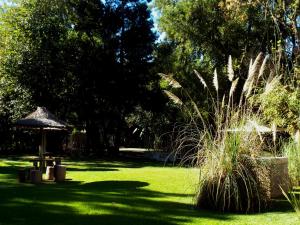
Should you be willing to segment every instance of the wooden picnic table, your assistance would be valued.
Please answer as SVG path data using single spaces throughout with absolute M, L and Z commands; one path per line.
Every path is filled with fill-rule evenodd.
M 41 171 L 45 171 L 46 166 L 52 166 L 54 164 L 55 158 L 44 158 L 39 157 L 35 158 L 28 160 L 33 163 L 33 167 L 36 169 L 39 169 Z

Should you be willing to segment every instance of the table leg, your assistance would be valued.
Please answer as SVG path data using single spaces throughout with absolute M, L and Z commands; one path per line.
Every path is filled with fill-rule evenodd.
M 33 166 L 36 170 L 38 167 L 38 162 L 37 161 L 33 161 Z

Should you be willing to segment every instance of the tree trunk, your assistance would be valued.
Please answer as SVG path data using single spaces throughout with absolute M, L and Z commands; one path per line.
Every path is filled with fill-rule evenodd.
M 103 149 L 101 145 L 100 137 L 100 133 L 99 128 L 94 122 L 90 121 L 87 124 L 87 131 L 86 129 L 87 135 L 87 151 L 88 155 L 90 153 L 98 154 L 96 155 L 101 156 L 103 155 Z

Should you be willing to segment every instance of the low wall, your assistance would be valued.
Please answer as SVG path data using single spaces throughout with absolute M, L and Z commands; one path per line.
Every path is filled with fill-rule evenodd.
M 267 168 L 270 181 L 270 189 L 271 198 L 279 198 L 283 196 L 281 189 L 282 188 L 286 193 L 289 191 L 290 183 L 288 171 L 288 158 L 286 157 L 263 157 L 259 158 L 264 164 Z

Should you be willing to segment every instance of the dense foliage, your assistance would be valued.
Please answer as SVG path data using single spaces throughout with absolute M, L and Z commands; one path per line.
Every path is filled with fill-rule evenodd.
M 155 0 L 154 5 L 155 9 L 159 12 L 159 30 L 164 33 L 166 42 L 170 43 L 173 48 L 171 56 L 172 60 L 172 65 L 160 72 L 168 73 L 173 72 L 176 78 L 188 86 L 190 90 L 202 107 L 206 106 L 203 93 L 198 91 L 197 87 L 194 85 L 195 81 L 191 76 L 193 69 L 197 69 L 204 78 L 208 81 L 208 86 L 212 85 L 212 72 L 216 68 L 219 74 L 220 84 L 220 96 L 229 89 L 229 84 L 224 77 L 226 70 L 227 60 L 230 54 L 233 59 L 233 66 L 236 76 L 245 81 L 247 74 L 247 70 L 250 59 L 255 57 L 259 52 L 269 53 L 273 53 L 274 61 L 276 65 L 276 71 L 283 74 L 284 79 L 288 79 L 295 72 L 295 68 L 299 67 L 299 31 L 300 27 L 299 20 L 299 0 L 287 1 L 275 1 L 271 0 L 255 1 L 225 0 L 185 0 L 181 1 L 159 0 Z M 237 88 L 240 89 L 242 85 Z
M 280 76 L 282 95 L 278 96 L 275 89 L 266 96 L 257 96 L 256 101 L 264 106 L 264 121 L 269 124 L 274 117 L 278 127 L 288 128 L 293 132 L 298 129 L 297 112 L 298 81 L 294 79 L 299 73 L 299 0 L 285 1 L 265 0 L 261 1 L 221 0 L 156 0 L 152 2 L 152 9 L 157 15 L 158 28 L 162 35 L 159 42 L 155 43 L 156 37 L 148 5 L 150 1 L 140 0 L 109 0 L 105 1 L 93 0 L 42 1 L 34 0 L 15 0 L 1 6 L 0 50 L 0 74 L 1 78 L 0 109 L 1 129 L 6 130 L 13 121 L 40 106 L 44 106 L 77 128 L 86 130 L 88 149 L 102 154 L 102 149 L 117 150 L 119 146 L 131 139 L 145 137 L 149 141 L 131 144 L 145 145 L 160 139 L 161 134 L 172 131 L 173 124 L 188 119 L 189 115 L 176 109 L 172 103 L 166 103 L 161 94 L 158 82 L 158 73 L 172 74 L 184 86 L 189 87 L 187 93 L 207 119 L 213 108 L 209 95 L 217 96 L 220 102 L 224 94 L 228 94 L 231 83 L 226 79 L 228 56 L 232 56 L 232 66 L 235 73 L 234 78 L 240 78 L 234 100 L 238 101 L 243 84 L 247 77 L 249 61 L 259 52 L 272 53 L 271 63 L 262 78 L 268 80 L 268 75 Z M 192 74 L 195 68 L 205 80 L 208 87 L 213 85 L 213 70 L 217 70 L 219 86 L 218 97 L 216 92 L 209 93 L 203 87 L 199 87 L 199 80 Z M 188 101 L 186 95 L 162 82 L 160 86 Z M 281 109 L 288 104 L 288 116 L 285 118 L 286 111 Z M 263 93 L 257 85 L 255 93 Z M 131 135 L 137 128 L 139 132 Z
M 91 0 L 81 1 L 74 0 L 64 1 L 47 1 L 24 0 L 3 7 L 1 17 L 1 73 L 2 79 L 7 79 L 4 84 L 9 86 L 9 80 L 14 80 L 16 86 L 15 90 L 29 90 L 26 96 L 19 95 L 20 99 L 14 103 L 20 103 L 19 109 L 30 103 L 31 106 L 45 106 L 71 124 L 86 129 L 88 140 L 88 149 L 95 151 L 106 148 L 117 150 L 121 142 L 122 130 L 126 128 L 125 117 L 134 110 L 136 105 L 151 108 L 149 96 L 153 88 L 148 85 L 154 79 L 149 72 L 153 59 L 152 53 L 155 36 L 151 30 L 153 26 L 146 1 L 130 0 L 122 1 L 116 0 L 104 1 Z M 24 115 L 35 107 L 28 107 L 21 113 Z M 22 101 L 25 97 L 29 99 L 24 106 Z M 3 104 L 9 106 L 9 98 Z

